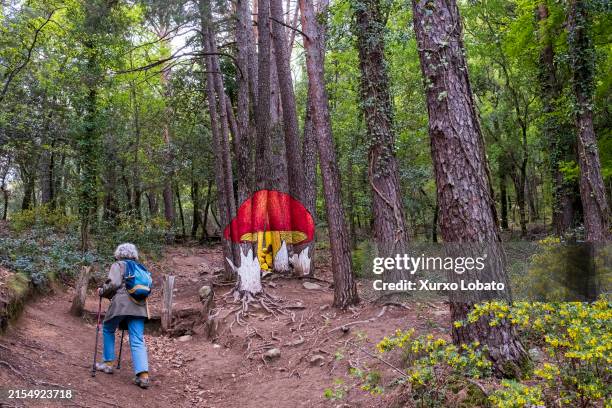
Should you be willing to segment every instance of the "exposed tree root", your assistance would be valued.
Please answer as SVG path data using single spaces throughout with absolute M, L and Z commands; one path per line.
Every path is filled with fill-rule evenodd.
M 235 312 L 235 316 L 230 325 L 230 331 L 236 323 L 240 326 L 246 327 L 248 318 L 252 309 L 259 309 L 265 311 L 267 315 L 262 318 L 264 319 L 272 317 L 278 319 L 283 316 L 288 318 L 295 324 L 295 313 L 290 309 L 298 309 L 303 308 L 300 301 L 294 302 L 290 305 L 284 305 L 284 300 L 271 294 L 263 292 L 256 294 L 247 291 L 241 292 L 237 288 L 228 292 L 224 297 L 226 301 L 233 303 L 239 303 L 239 306 L 229 311 L 225 316 L 226 318 Z M 219 311 L 215 310 L 215 316 L 219 314 Z M 233 297 L 233 302 L 228 298 Z

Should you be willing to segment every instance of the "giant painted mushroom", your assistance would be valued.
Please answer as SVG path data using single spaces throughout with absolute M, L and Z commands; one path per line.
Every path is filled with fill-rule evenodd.
M 299 244 L 311 241 L 314 236 L 314 221 L 307 209 L 297 200 L 285 193 L 273 190 L 258 190 L 240 206 L 235 217 L 224 230 L 224 237 L 235 242 L 257 242 L 257 256 L 261 269 L 265 270 L 274 268 L 278 272 L 288 270 L 288 256 L 286 244 Z

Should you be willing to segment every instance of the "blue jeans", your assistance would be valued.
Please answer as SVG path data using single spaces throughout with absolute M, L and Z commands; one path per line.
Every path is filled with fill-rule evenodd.
M 133 367 L 136 374 L 143 372 L 148 372 L 148 364 L 147 349 L 144 340 L 144 329 L 145 319 L 140 317 L 118 316 L 104 323 L 103 328 L 103 358 L 105 362 L 114 361 L 115 357 L 115 333 L 119 325 L 123 320 L 127 323 L 130 347 L 132 358 Z

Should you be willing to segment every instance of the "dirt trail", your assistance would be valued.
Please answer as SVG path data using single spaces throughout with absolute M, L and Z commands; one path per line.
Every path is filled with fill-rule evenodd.
M 235 316 L 227 313 L 236 306 L 222 297 L 231 287 L 215 287 L 215 301 L 221 316 L 227 316 L 214 343 L 199 333 L 181 341 L 154 333 L 146 334 L 149 353 L 152 388 L 143 391 L 131 384 L 132 370 L 127 339 L 125 343 L 122 369 L 111 375 L 99 373 L 93 378 L 89 375 L 95 336 L 95 323 L 89 319 L 70 316 L 68 312 L 72 295 L 71 291 L 59 291 L 30 303 L 19 319 L 0 339 L 0 389 L 12 388 L 33 389 L 64 388 L 74 390 L 75 396 L 71 401 L 0 400 L 0 406 L 153 407 L 352 407 L 386 405 L 384 399 L 367 397 L 347 375 L 348 365 L 367 366 L 387 372 L 383 365 L 347 343 L 356 341 L 369 351 L 381 337 L 397 328 L 415 327 L 420 331 L 444 333 L 447 317 L 444 307 L 409 305 L 410 309 L 389 306 L 384 308 L 368 304 L 344 313 L 331 308 L 333 293 L 327 284 L 319 282 L 317 289 L 306 289 L 302 280 L 279 278 L 265 284 L 265 290 L 297 308 L 288 310 L 294 317 L 281 314 L 272 318 L 263 310 L 253 310 L 248 319 L 248 327 L 236 325 L 228 329 Z M 161 262 L 150 265 L 158 283 L 162 274 L 173 272 L 177 277 L 176 308 L 198 307 L 197 290 L 223 265 L 220 250 L 195 247 L 172 247 L 167 249 Z M 330 401 L 323 397 L 324 389 L 333 387 L 335 378 L 344 378 L 343 400 Z M 271 346 L 281 349 L 281 357 L 271 361 L 264 360 L 261 353 Z M 153 315 L 159 311 L 159 292 L 151 300 Z M 95 296 L 91 294 L 86 307 L 91 311 L 97 308 Z M 348 333 L 334 329 L 353 322 L 364 322 L 351 325 Z M 318 270 L 326 280 L 324 263 Z M 103 309 L 109 305 L 105 299 Z

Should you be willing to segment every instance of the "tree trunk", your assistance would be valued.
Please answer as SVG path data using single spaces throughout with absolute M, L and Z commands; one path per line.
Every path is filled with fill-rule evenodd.
M 175 276 L 171 275 L 164 275 L 162 283 L 162 299 L 161 322 L 161 329 L 163 333 L 168 332 L 172 327 L 173 301 L 173 294 L 174 290 Z
M 249 102 L 249 95 L 255 95 L 251 85 L 251 77 L 252 71 L 249 67 L 249 53 L 251 48 L 255 48 L 252 43 L 251 28 L 251 12 L 248 0 L 237 0 L 237 21 L 236 25 L 237 59 L 237 64 L 239 68 L 237 99 L 237 129 L 234 142 L 234 152 L 236 157 L 238 205 L 242 203 L 250 196 L 252 188 L 252 177 L 251 164 L 253 163 L 252 152 L 251 106 Z M 255 101 L 254 96 L 250 100 Z
M 575 102 L 577 138 L 578 161 L 580 168 L 580 190 L 585 224 L 586 240 L 592 242 L 607 242 L 610 238 L 610 212 L 602 176 L 596 136 L 593 125 L 593 97 L 595 66 L 595 54 L 590 32 L 593 18 L 588 14 L 588 7 L 587 2 L 580 0 L 572 0 L 569 7 L 568 28 L 568 44 L 572 74 L 572 86 Z
M 200 225 L 201 218 L 200 217 L 200 200 L 199 183 L 195 179 L 192 172 L 191 197 L 193 208 L 192 219 L 191 238 L 195 240 L 197 236 L 197 231 Z
M 255 159 L 260 169 L 267 169 L 264 171 L 257 171 L 256 180 L 256 189 L 264 189 L 273 186 L 267 186 L 270 169 L 272 165 L 269 159 L 271 152 L 270 136 L 271 128 L 270 124 L 271 118 L 270 112 L 271 100 L 270 92 L 271 86 L 271 74 L 270 67 L 271 53 L 270 28 L 269 30 L 270 5 L 269 0 L 260 0 L 257 2 L 258 8 L 257 14 L 258 18 L 258 23 L 257 27 L 258 33 L 258 95 L 256 116 L 257 126 L 257 137 L 255 145 Z
M 525 185 L 526 187 L 526 194 L 529 206 L 529 221 L 533 223 L 537 221 L 539 217 L 537 205 L 537 187 L 535 178 L 533 173 L 531 177 L 527 177 Z
M 3 188 L 2 190 L 3 196 L 3 202 L 4 206 L 3 207 L 2 220 L 5 221 L 7 220 L 8 209 L 9 199 L 9 193 L 7 189 Z
M 133 201 L 133 207 L 136 213 L 138 219 L 142 218 L 141 209 L 141 204 L 142 190 L 140 176 L 140 168 L 139 155 L 141 135 L 140 116 L 140 107 L 138 101 L 136 85 L 134 82 L 130 82 L 130 92 L 133 111 L 133 122 L 134 130 L 133 128 L 135 139 L 133 149 L 133 193 L 132 197 Z
M 353 152 L 349 152 L 348 154 L 346 174 L 346 185 L 348 190 L 346 204 L 348 215 L 349 229 L 349 233 L 351 248 L 352 250 L 356 249 L 357 245 L 357 241 L 355 223 L 355 193 L 353 165 L 354 158 Z
M 508 230 L 508 203 L 507 184 L 506 175 L 500 170 L 499 179 L 500 191 L 501 213 L 501 230 Z
M 148 204 L 149 214 L 151 218 L 155 217 L 158 215 L 159 211 L 157 199 L 157 194 L 153 191 L 146 193 L 146 195 Z
M 360 0 L 352 3 L 355 11 L 361 78 L 361 106 L 364 116 L 369 140 L 368 175 L 373 196 L 372 207 L 374 222 L 374 237 L 379 257 L 393 257 L 406 251 L 408 239 L 404 215 L 402 196 L 400 190 L 398 168 L 395 152 L 395 136 L 393 126 L 393 110 L 389 87 L 389 82 L 385 58 L 385 34 L 386 16 L 388 12 L 379 0 Z M 396 282 L 401 279 L 401 272 L 397 270 L 386 270 L 384 277 L 387 281 Z
M 178 185 L 176 185 L 175 188 L 175 193 L 179 210 L 179 214 L 181 222 L 182 231 L 182 235 L 184 239 L 186 236 L 186 232 L 184 215 L 181 197 L 180 193 L 180 189 Z
M 221 123 L 220 109 L 216 99 L 225 102 L 224 93 L 217 95 L 215 90 L 223 87 L 217 87 L 215 76 L 219 76 L 218 63 L 215 64 L 215 56 L 209 55 L 213 53 L 214 40 L 210 26 L 212 26 L 210 4 L 209 0 L 199 0 L 202 38 L 205 53 L 210 54 L 204 57 L 206 76 L 206 93 L 211 123 L 211 130 L 213 142 L 213 150 L 215 158 L 215 181 L 216 179 L 218 209 L 223 227 L 231 222 L 233 203 L 235 212 L 235 203 L 234 203 L 231 166 L 226 166 L 229 162 L 229 141 L 222 138 L 228 134 L 223 132 L 223 128 L 227 129 L 227 123 Z M 237 258 L 234 257 L 233 245 L 230 240 L 222 239 L 224 256 L 235 263 Z M 229 263 L 224 262 L 224 280 L 231 280 L 235 274 Z M 223 104 L 223 117 L 226 117 L 225 105 Z M 231 187 L 229 192 L 227 186 Z M 231 190 L 232 195 L 228 194 Z
M 342 205 L 340 179 L 334 144 L 332 134 L 328 103 L 328 98 L 325 87 L 324 72 L 324 56 L 320 48 L 321 24 L 315 14 L 312 0 L 300 0 L 300 6 L 303 29 L 307 37 L 303 38 L 306 55 L 306 64 L 312 107 L 312 116 L 314 131 L 316 137 L 323 182 L 332 262 L 332 271 L 334 278 L 334 306 L 342 308 L 358 303 L 359 299 L 352 271 L 350 245 L 344 210 Z
M 436 183 L 440 232 L 445 243 L 462 247 L 486 245 L 489 272 L 496 282 L 508 282 L 505 266 L 505 257 L 501 242 L 483 139 L 469 80 L 462 36 L 462 25 L 458 7 L 454 0 L 413 0 L 413 16 L 422 72 L 424 76 L 429 119 L 429 131 Z M 452 328 L 452 340 L 457 344 L 477 341 L 488 346 L 490 358 L 498 375 L 517 376 L 521 374 L 528 356 L 509 322 L 491 327 L 487 319 L 480 319 L 477 323 Z M 473 303 L 454 300 L 451 293 L 450 311 L 452 321 L 465 320 Z
M 77 281 L 75 285 L 75 294 L 72 301 L 70 312 L 73 316 L 81 317 L 82 316 L 85 304 L 88 286 L 91 277 L 92 271 L 92 266 L 83 266 L 80 273 Z
M 206 9 L 205 21 L 207 30 L 207 48 L 210 55 L 214 84 L 218 105 L 217 110 L 219 118 L 220 128 L 219 139 L 221 159 L 223 170 L 223 184 L 220 188 L 224 188 L 224 195 L 226 202 L 227 219 L 222 226 L 224 227 L 229 224 L 231 220 L 236 214 L 236 205 L 233 181 L 233 173 L 231 159 L 231 155 L 228 110 L 226 106 L 227 102 L 219 60 L 214 34 L 212 27 L 212 10 L 210 8 Z M 240 249 L 238 244 L 229 243 L 233 255 L 231 259 L 236 260 L 240 258 Z
M 171 236 L 175 221 L 175 213 L 172 189 L 172 171 L 166 171 L 164 183 L 163 195 L 164 207 L 164 216 L 169 225 L 169 230 L 168 232 Z M 171 113 L 171 108 L 166 108 L 165 116 L 166 114 L 165 122 L 163 126 L 163 138 L 166 145 L 166 161 L 165 166 L 169 169 L 172 165 L 172 150 L 169 117 Z M 170 83 L 169 85 L 170 69 L 166 67 L 162 69 L 161 79 L 161 83 L 164 90 L 164 94 L 168 97 L 170 94 Z
M 202 241 L 206 241 L 209 237 L 208 236 L 208 232 L 207 228 L 208 224 L 208 216 L 211 200 L 211 193 L 213 181 L 209 179 L 208 184 L 205 205 L 203 213 L 202 222 Z
M 52 141 L 50 150 L 45 149 L 41 154 L 40 163 L 40 178 L 41 204 L 46 205 L 52 205 L 54 198 L 54 187 L 53 183 L 54 177 L 54 150 L 55 141 Z
M 563 87 L 558 80 L 553 44 L 547 21 L 549 13 L 546 3 L 540 3 L 537 8 L 536 13 L 540 26 L 538 30 L 540 43 L 541 43 L 539 72 L 540 92 L 543 108 L 544 117 L 542 132 L 549 145 L 549 156 L 552 185 L 552 223 L 555 234 L 561 237 L 574 223 L 574 189 L 571 182 L 565 181 L 559 165 L 561 161 L 568 161 L 576 159 L 574 151 L 575 138 L 573 134 L 569 135 L 566 126 L 555 113 L 557 101 L 562 95 Z
M 272 19 L 273 37 L 276 62 L 276 68 L 282 105 L 282 110 L 287 166 L 287 170 L 290 195 L 300 201 L 303 201 L 304 187 L 304 173 L 302 157 L 302 152 L 300 146 L 300 138 L 298 132 L 298 124 L 297 111 L 290 65 L 290 55 L 291 51 L 287 45 L 285 28 L 280 24 L 283 20 L 282 0 L 270 0 L 270 8 Z
M 526 210 L 525 189 L 525 185 L 524 183 L 525 179 L 522 174 L 522 168 L 517 169 L 513 169 L 512 176 L 515 188 L 516 202 L 518 208 L 519 218 L 519 222 L 521 230 L 521 236 L 522 238 L 526 237 L 527 233 L 527 221 Z
M 438 223 L 439 207 L 437 203 L 436 204 L 433 211 L 434 211 L 431 229 L 432 240 L 433 244 L 438 242 Z
M 27 210 L 33 208 L 35 205 L 33 197 L 35 193 L 35 177 L 31 174 L 26 178 L 23 177 L 24 172 L 22 170 L 22 178 L 24 185 L 24 190 L 22 203 L 21 208 L 23 210 Z

